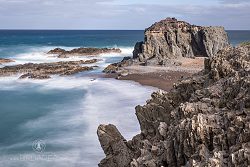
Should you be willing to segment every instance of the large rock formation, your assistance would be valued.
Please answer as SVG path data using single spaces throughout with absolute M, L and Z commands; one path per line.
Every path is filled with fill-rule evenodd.
M 48 54 L 57 54 L 58 56 L 58 58 L 67 58 L 73 56 L 96 56 L 105 53 L 121 53 L 121 50 L 117 48 L 79 48 L 73 49 L 69 51 L 67 51 L 63 49 L 59 48 L 55 48 L 55 49 L 49 51 Z
M 130 141 L 125 140 L 113 125 L 101 125 L 98 129 L 98 135 L 106 156 L 98 166 L 102 167 L 177 167 L 184 166 L 189 167 L 193 166 L 200 167 L 248 167 L 250 164 L 250 46 L 246 45 L 234 48 L 229 46 L 222 50 L 215 56 L 211 57 L 205 61 L 205 69 L 201 72 L 176 84 L 170 92 L 157 92 L 152 94 L 152 99 L 148 100 L 146 105 L 136 107 L 136 115 L 140 123 L 141 133 L 136 136 Z
M 221 49 L 222 49 L 229 44 L 227 34 L 223 27 L 206 27 L 191 25 L 189 23 L 182 21 L 178 21 L 174 18 L 168 18 L 163 20 L 152 25 L 152 26 L 145 30 L 145 37 L 144 42 L 138 42 L 135 46 L 133 54 L 133 58 L 138 60 L 148 65 L 164 65 L 172 63 L 171 59 L 175 59 L 179 57 L 196 57 L 198 56 L 211 57 L 217 53 Z
M 19 74 L 24 74 L 20 76 L 20 79 L 26 78 L 41 79 L 45 79 L 50 78 L 51 75 L 70 75 L 85 71 L 92 70 L 93 70 L 95 66 L 87 67 L 89 66 L 83 66 L 83 64 L 90 64 L 95 63 L 99 60 L 95 59 L 91 59 L 93 60 L 89 60 L 83 61 L 84 60 L 76 61 L 65 61 L 49 63 L 42 63 L 38 64 L 30 63 L 17 65 L 11 66 L 6 66 L 2 68 L 0 68 L 0 76 L 7 76 Z

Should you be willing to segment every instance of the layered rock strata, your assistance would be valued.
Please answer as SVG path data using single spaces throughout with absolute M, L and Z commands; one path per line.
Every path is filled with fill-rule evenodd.
M 136 107 L 136 115 L 140 123 L 141 133 L 137 135 L 127 142 L 114 125 L 100 125 L 97 131 L 98 136 L 106 157 L 99 164 L 100 167 L 175 167 L 185 166 L 188 167 L 194 166 L 199 167 L 248 167 L 250 164 L 250 46 L 246 45 L 234 48 L 229 46 L 218 52 L 216 56 L 211 57 L 205 60 L 205 66 L 204 70 L 194 75 L 175 84 L 174 88 L 168 92 L 156 92 L 152 94 L 152 98 L 148 100 L 146 105 Z
M 58 58 L 67 58 L 73 56 L 95 56 L 106 53 L 121 53 L 121 50 L 117 48 L 79 48 L 73 49 L 69 51 L 60 48 L 56 48 L 54 49 L 49 51 L 48 54 L 57 54 L 58 56 Z
M 181 57 L 191 57 L 189 58 L 198 57 L 211 57 L 219 51 L 229 44 L 227 34 L 223 27 L 205 27 L 193 25 L 183 21 L 179 21 L 174 18 L 168 18 L 154 24 L 150 27 L 145 30 L 145 37 L 144 42 L 138 42 L 135 47 L 133 54 L 133 58 L 146 63 L 146 65 L 165 65 L 170 63 L 168 59 L 175 59 Z
M 92 70 L 93 70 L 95 66 L 87 67 L 89 66 L 82 66 L 85 64 L 90 64 L 95 63 L 99 60 L 95 59 L 91 59 L 93 60 L 89 60 L 83 61 L 84 60 L 76 61 L 65 61 L 49 63 L 42 63 L 38 64 L 30 63 L 17 65 L 11 66 L 6 66 L 2 68 L 0 68 L 0 76 L 8 76 L 17 74 L 21 74 L 20 79 L 26 78 L 41 79 L 45 79 L 50 78 L 51 75 L 70 75 L 85 71 Z

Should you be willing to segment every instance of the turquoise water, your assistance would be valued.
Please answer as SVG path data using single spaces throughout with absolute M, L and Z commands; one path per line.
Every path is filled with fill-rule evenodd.
M 122 49 L 122 54 L 106 54 L 101 56 L 102 61 L 97 63 L 98 69 L 89 73 L 83 73 L 69 77 L 53 77 L 52 79 L 40 81 L 34 80 L 17 80 L 18 76 L 6 77 L 0 77 L 0 167 L 45 167 L 49 166 L 62 167 L 88 167 L 97 166 L 97 164 L 104 156 L 96 135 L 97 126 L 102 123 L 112 123 L 117 125 L 120 130 L 124 135 L 128 139 L 139 132 L 139 127 L 134 112 L 134 107 L 139 104 L 144 104 L 146 100 L 155 89 L 150 87 L 144 87 L 132 82 L 119 81 L 110 79 L 95 78 L 92 74 L 100 74 L 103 68 L 110 63 L 119 61 L 125 56 L 131 56 L 134 44 L 138 41 L 143 41 L 143 31 L 0 31 L 0 57 L 15 59 L 16 62 L 8 64 L 17 64 L 31 62 L 49 62 L 60 61 L 55 57 L 47 57 L 46 52 L 56 47 L 62 47 L 66 49 L 71 49 L 75 47 L 118 47 Z M 236 45 L 240 42 L 250 40 L 250 31 L 228 31 L 231 44 Z M 36 152 L 32 147 L 35 140 L 41 140 L 47 147 L 40 153 Z M 79 58 L 75 57 L 66 60 L 79 60 Z

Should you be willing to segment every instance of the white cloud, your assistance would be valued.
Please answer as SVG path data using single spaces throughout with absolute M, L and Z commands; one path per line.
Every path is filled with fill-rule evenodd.
M 237 0 L 218 0 L 219 4 L 214 1 L 214 4 L 198 5 L 191 3 L 197 0 L 190 0 L 182 4 L 179 3 L 175 4 L 172 0 L 170 4 L 166 3 L 159 4 L 159 0 L 155 5 L 154 2 L 149 0 L 139 3 L 138 2 L 133 4 L 131 0 L 121 3 L 122 0 L 0 0 L 0 21 L 1 23 L 0 28 L 7 28 L 44 29 L 42 28 L 51 29 L 143 29 L 149 26 L 154 22 L 169 16 L 188 21 L 193 24 L 210 25 L 220 25 L 224 26 L 228 29 L 249 29 L 250 25 L 249 17 L 250 15 L 250 4 L 245 0 L 235 1 Z M 191 2 L 188 5 L 187 2 Z

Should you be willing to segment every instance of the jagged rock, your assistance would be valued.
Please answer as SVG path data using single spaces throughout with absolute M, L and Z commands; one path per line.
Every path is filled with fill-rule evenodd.
M 140 55 L 142 52 L 143 47 L 142 49 L 143 42 L 141 41 L 142 42 L 137 42 L 135 45 L 133 52 L 133 58 L 135 59 L 139 57 L 140 60 L 142 61 L 140 57 Z
M 131 65 L 132 65 L 133 61 L 131 58 L 132 57 L 124 57 L 122 61 L 118 63 L 114 63 L 107 66 L 103 71 L 105 73 L 117 73 L 120 69 L 121 67 L 125 67 Z
M 48 63 L 42 63 L 38 64 L 30 63 L 17 65 L 11 66 L 6 66 L 2 68 L 0 68 L 0 76 L 8 76 L 18 74 L 24 74 L 19 77 L 21 79 L 27 78 L 38 79 L 46 79 L 50 78 L 50 75 L 70 75 L 85 71 L 92 70 L 97 66 L 93 66 L 90 67 L 86 66 L 81 66 L 84 64 L 90 64 L 94 63 L 98 61 L 97 59 L 92 59 L 90 60 L 82 61 L 84 60 L 76 61 L 67 61 Z
M 2 58 L 0 58 L 0 64 L 7 63 L 14 62 L 14 60 Z
M 221 49 L 222 49 L 229 44 L 227 34 L 223 27 L 206 27 L 191 25 L 189 23 L 182 21 L 178 21 L 174 18 L 168 18 L 154 24 L 150 27 L 145 30 L 145 38 L 144 42 L 138 42 L 135 46 L 133 54 L 133 58 L 137 58 L 141 62 L 146 62 L 146 64 L 155 65 L 167 65 L 170 63 L 165 61 L 169 59 L 175 59 L 179 57 L 195 57 L 200 56 L 207 57 L 211 57 L 217 53 Z
M 58 58 L 67 58 L 71 56 L 94 56 L 105 53 L 121 53 L 121 50 L 116 48 L 79 48 L 73 49 L 69 51 L 67 51 L 63 49 L 59 48 L 55 48 L 55 49 L 49 51 L 48 54 L 58 54 Z
M 161 166 L 168 167 L 166 166 L 177 167 L 183 166 L 190 167 L 197 166 L 202 167 L 213 166 L 228 167 L 248 167 L 250 164 L 250 46 L 246 45 L 237 47 L 227 47 L 219 52 L 216 56 L 210 57 L 205 61 L 205 69 L 189 78 L 183 80 L 175 84 L 174 88 L 168 92 L 159 91 L 152 94 L 152 98 L 148 100 L 146 105 L 136 107 L 136 115 L 140 124 L 141 133 L 128 142 L 126 148 L 123 143 L 119 146 L 126 149 L 126 153 L 130 154 L 126 160 L 131 159 L 129 167 Z M 118 158 L 120 153 L 116 154 L 109 153 L 106 158 L 111 159 Z M 109 166 L 109 161 L 102 161 L 102 166 Z M 121 166 L 118 162 L 117 167 Z M 117 131 L 116 134 L 121 134 Z
M 117 129 L 115 126 L 110 124 L 111 125 L 100 125 L 98 128 L 97 132 L 99 140 L 104 151 L 107 157 L 100 162 L 99 167 L 115 167 L 119 166 L 122 167 L 128 167 L 132 159 L 131 158 L 133 154 L 132 153 L 128 147 L 127 144 L 127 142 Z
M 116 73 L 117 72 L 119 68 L 117 67 L 119 67 L 118 63 L 114 63 L 109 65 L 102 71 L 105 73 Z

